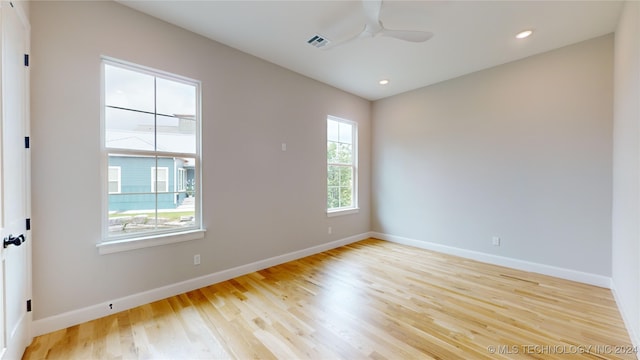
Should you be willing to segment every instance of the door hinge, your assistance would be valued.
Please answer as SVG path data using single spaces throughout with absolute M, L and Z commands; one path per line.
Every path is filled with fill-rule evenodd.
M 28 218 L 26 220 L 26 230 L 31 230 L 31 220 L 32 219 Z
M 27 136 L 25 138 L 25 148 L 28 149 L 30 148 L 30 138 L 31 137 Z
M 26 303 L 26 308 L 27 312 L 31 312 L 32 310 L 32 306 L 31 299 L 28 299 Z
M 24 54 L 24 66 L 29 67 L 29 54 Z

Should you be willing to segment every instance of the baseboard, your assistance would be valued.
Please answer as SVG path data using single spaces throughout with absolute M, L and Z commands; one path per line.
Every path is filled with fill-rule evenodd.
M 605 276 L 563 268 L 532 262 L 521 260 L 470 250 L 448 246 L 440 244 L 376 232 L 372 232 L 371 236 L 379 239 L 424 249 L 461 257 L 478 261 L 525 271 L 537 273 L 606 288 L 611 288 L 611 278 Z
M 611 287 L 610 287 L 618 308 L 626 328 L 630 338 L 633 346 L 638 350 L 640 347 L 640 335 L 632 325 L 632 323 L 628 314 L 625 310 L 617 292 L 615 281 L 612 280 L 611 283 Z M 636 358 L 640 360 L 640 354 L 636 353 Z
M 31 328 L 32 336 L 37 336 L 110 315 L 114 313 L 126 310 L 217 283 L 273 266 L 298 259 L 349 244 L 371 237 L 371 233 L 363 233 L 334 241 L 247 264 L 173 284 L 113 300 L 106 303 L 102 303 L 33 321 Z

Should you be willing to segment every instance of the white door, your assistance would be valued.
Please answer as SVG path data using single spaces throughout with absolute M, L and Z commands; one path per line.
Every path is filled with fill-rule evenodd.
M 1 51 L 0 66 L 0 131 L 1 135 L 0 140 L 0 232 L 1 250 L 0 282 L 2 303 L 0 319 L 0 359 L 20 359 L 30 340 L 29 327 L 32 315 L 27 310 L 27 302 L 31 293 L 30 284 L 30 232 L 26 230 L 29 207 L 28 165 L 29 155 L 26 145 L 26 137 L 28 129 L 28 69 L 25 59 L 28 37 L 28 25 L 26 19 L 11 2 L 2 0 L 0 4 L 0 47 Z

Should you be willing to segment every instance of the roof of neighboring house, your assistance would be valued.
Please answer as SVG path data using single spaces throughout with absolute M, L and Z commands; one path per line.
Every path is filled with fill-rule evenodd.
M 167 132 L 159 132 L 155 134 L 152 132 L 145 132 L 130 130 L 120 130 L 108 129 L 106 135 L 106 147 L 113 149 L 143 150 L 150 151 L 163 151 L 177 153 L 190 153 L 195 154 L 196 147 L 195 136 L 191 133 Z M 157 137 L 157 149 L 154 149 L 154 136 Z

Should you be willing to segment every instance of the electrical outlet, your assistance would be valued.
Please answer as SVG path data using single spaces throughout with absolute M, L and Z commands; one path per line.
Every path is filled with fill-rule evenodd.
M 193 263 L 195 265 L 200 265 L 201 261 L 200 254 L 196 254 L 195 256 L 194 254 Z
M 494 246 L 500 246 L 501 242 L 501 241 L 500 237 L 496 236 L 495 235 L 492 239 L 492 242 Z
M 328 228 L 328 234 L 332 234 L 332 228 L 330 225 Z

